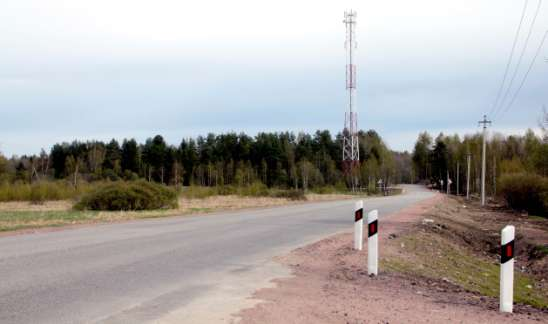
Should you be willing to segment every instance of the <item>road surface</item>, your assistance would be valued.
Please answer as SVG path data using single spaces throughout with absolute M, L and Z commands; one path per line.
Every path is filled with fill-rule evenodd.
M 312 203 L 282 207 L 138 221 L 85 227 L 58 231 L 0 237 L 0 323 L 96 323 L 192 322 L 198 319 L 211 320 L 225 312 L 223 319 L 233 311 L 236 302 L 244 299 L 255 289 L 267 284 L 269 279 L 285 273 L 271 264 L 272 257 L 334 233 L 353 230 L 353 200 Z M 431 196 L 430 192 L 415 186 L 407 186 L 405 195 L 365 199 L 365 210 L 379 209 L 380 218 Z

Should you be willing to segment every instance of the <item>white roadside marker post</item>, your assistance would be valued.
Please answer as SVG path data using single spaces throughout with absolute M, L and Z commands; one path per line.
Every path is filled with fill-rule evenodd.
M 355 212 L 354 235 L 354 249 L 357 250 L 362 250 L 363 238 L 363 201 L 361 200 L 356 202 L 355 207 Z
M 514 270 L 514 251 L 515 227 L 511 225 L 507 225 L 501 232 L 501 258 L 500 281 L 500 312 L 513 312 L 513 292 Z
M 369 213 L 367 218 L 368 226 L 368 274 L 377 276 L 378 272 L 378 210 L 374 210 Z

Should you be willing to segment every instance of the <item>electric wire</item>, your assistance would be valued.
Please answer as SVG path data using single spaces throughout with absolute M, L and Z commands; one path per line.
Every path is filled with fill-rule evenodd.
M 524 76 L 522 79 L 520 84 L 518 88 L 514 94 L 511 100 L 504 110 L 502 112 L 501 116 L 510 109 L 513 104 L 517 98 L 522 88 L 525 83 L 527 78 L 539 55 L 547 38 L 548 38 L 548 30 L 546 30 L 540 44 L 536 51 L 535 55 Z
M 514 53 L 522 26 L 525 15 L 528 5 L 529 0 L 525 0 L 524 5 L 519 23 L 517 28 L 512 47 L 506 66 L 503 78 L 498 90 L 496 98 L 494 103 L 489 113 L 490 117 L 494 111 L 498 104 L 508 75 L 509 69 L 513 60 Z
M 539 0 L 534 17 L 529 28 L 527 36 L 521 52 L 517 62 L 513 73 L 507 88 L 502 99 L 499 104 L 499 106 L 495 109 L 495 113 L 493 118 L 496 118 L 503 108 L 505 106 L 506 100 L 510 92 L 518 72 L 520 67 L 523 60 L 524 55 L 528 47 L 531 35 L 542 4 L 542 0 Z

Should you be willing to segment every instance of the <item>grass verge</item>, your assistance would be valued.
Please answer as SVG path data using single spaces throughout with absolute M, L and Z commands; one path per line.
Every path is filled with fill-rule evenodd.
M 65 211 L 6 211 L 4 212 L 0 212 L 0 230 L 1 232 L 44 227 L 48 226 L 53 227 L 92 221 L 97 217 L 97 212 Z
M 58 180 L 60 181 L 43 181 L 32 184 L 18 183 L 13 184 L 5 183 L 0 183 L 0 202 L 19 201 L 30 201 L 36 203 L 41 203 L 45 201 L 51 201 L 73 199 L 96 188 L 96 187 L 102 183 L 92 183 L 82 182 L 76 188 L 66 181 Z
M 460 286 L 469 291 L 478 293 L 485 296 L 499 297 L 500 267 L 498 262 L 478 256 L 473 253 L 454 244 L 448 240 L 431 233 L 420 232 L 399 238 L 396 243 L 400 243 L 400 249 L 404 256 L 387 258 L 382 260 L 382 266 L 391 271 L 417 276 L 442 280 L 446 280 Z M 548 308 L 548 293 L 535 285 L 535 278 L 515 270 L 514 299 L 516 303 L 528 304 L 538 308 Z
M 134 211 L 101 212 L 93 211 L 84 211 L 70 210 L 68 211 L 10 211 L 0 212 L 0 232 L 5 232 L 19 230 L 44 228 L 45 227 L 58 227 L 70 225 L 104 223 L 141 219 L 173 216 L 178 214 L 177 210 Z M 194 211 L 198 213 L 204 211 Z

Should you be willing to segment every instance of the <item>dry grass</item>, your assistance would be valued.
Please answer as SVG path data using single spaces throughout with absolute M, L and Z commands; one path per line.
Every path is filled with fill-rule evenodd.
M 318 201 L 316 202 L 323 201 L 329 201 L 347 199 L 352 199 L 359 198 L 359 196 L 348 194 L 323 194 L 309 193 L 311 194 L 306 194 L 307 200 L 310 201 Z
M 41 204 L 37 204 L 26 201 L 0 202 L 0 212 L 29 211 L 41 212 L 50 211 L 67 211 L 72 208 L 73 202 L 69 200 L 61 200 L 57 201 L 47 201 Z
M 231 210 L 249 208 L 255 208 L 276 206 L 302 204 L 302 201 L 297 201 L 286 198 L 258 197 L 249 197 L 233 195 L 228 195 L 224 196 L 213 196 L 202 199 L 195 199 L 181 198 L 179 202 L 180 206 L 178 210 L 183 213 L 194 212 L 197 210 L 213 211 L 218 210 Z M 324 195 L 318 194 L 306 194 L 307 201 L 311 202 L 328 201 L 355 198 L 351 195 L 329 194 Z

